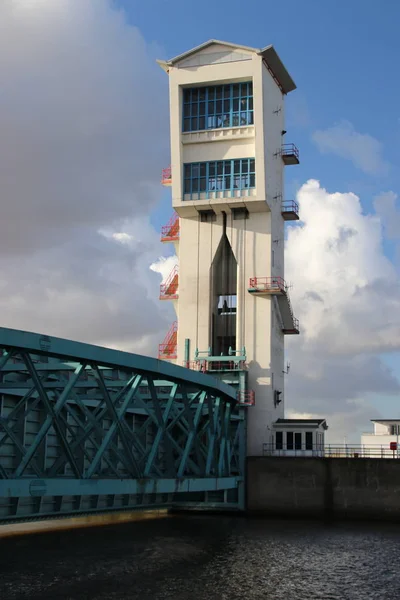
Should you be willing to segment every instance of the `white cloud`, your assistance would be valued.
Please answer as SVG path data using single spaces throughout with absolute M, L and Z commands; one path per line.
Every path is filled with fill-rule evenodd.
M 168 79 L 155 63 L 159 50 L 147 44 L 136 27 L 127 25 L 123 13 L 115 10 L 109 0 L 3 0 L 0 4 L 0 195 L 2 203 L 2 217 L 0 221 L 0 306 L 3 326 L 31 330 L 148 353 L 155 353 L 156 346 L 169 326 L 172 310 L 158 302 L 158 280 L 147 268 L 160 255 L 159 237 L 149 222 L 148 215 L 160 198 L 159 176 L 161 168 L 168 160 Z
M 178 257 L 175 255 L 165 257 L 161 257 L 156 261 L 150 265 L 150 269 L 155 272 L 161 274 L 163 284 L 166 281 L 170 275 L 172 271 L 178 264 Z
M 387 173 L 389 169 L 389 165 L 384 159 L 382 155 L 382 144 L 375 138 L 368 134 L 357 132 L 352 124 L 345 119 L 333 126 L 324 130 L 318 130 L 313 133 L 312 138 L 321 152 L 335 154 L 340 157 L 349 160 L 358 168 L 367 174 L 376 175 L 383 175 Z
M 351 193 L 328 193 L 316 180 L 309 180 L 298 192 L 302 224 L 298 227 L 289 227 L 285 255 L 287 279 L 293 281 L 294 285 L 291 296 L 296 316 L 300 318 L 301 336 L 289 341 L 288 348 L 291 368 L 287 383 L 288 409 L 325 416 L 336 425 L 330 428 L 330 436 L 350 435 L 357 425 L 365 428 L 368 420 L 376 415 L 369 399 L 372 393 L 384 395 L 398 394 L 400 390 L 399 382 L 379 358 L 381 353 L 400 350 L 400 286 L 394 265 L 384 256 L 382 245 L 382 222 L 378 215 L 363 215 L 359 198 Z

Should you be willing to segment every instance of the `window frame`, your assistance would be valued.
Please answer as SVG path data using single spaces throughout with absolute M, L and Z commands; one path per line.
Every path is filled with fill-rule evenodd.
M 226 84 L 212 85 L 198 87 L 182 88 L 182 132 L 186 133 L 216 129 L 250 126 L 254 125 L 254 103 L 253 80 L 248 80 L 241 82 L 235 82 Z
M 215 194 L 222 193 L 222 197 L 233 197 L 239 192 L 242 197 L 244 192 L 256 188 L 256 166 L 254 157 L 247 157 L 224 160 L 184 163 L 183 168 L 183 189 L 182 194 L 183 200 L 194 200 L 201 199 L 201 194 L 205 194 L 204 198 L 215 197 Z M 186 198 L 189 194 L 190 198 Z

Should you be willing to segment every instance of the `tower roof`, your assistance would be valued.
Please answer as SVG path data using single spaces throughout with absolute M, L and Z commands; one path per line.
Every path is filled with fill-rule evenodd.
M 168 73 L 170 67 L 176 66 L 177 64 L 195 54 L 213 45 L 224 46 L 228 49 L 235 50 L 240 50 L 250 54 L 254 53 L 262 57 L 271 73 L 285 94 L 296 89 L 296 85 L 280 59 L 272 44 L 260 49 L 212 39 L 183 53 L 167 61 L 157 60 L 158 64 Z

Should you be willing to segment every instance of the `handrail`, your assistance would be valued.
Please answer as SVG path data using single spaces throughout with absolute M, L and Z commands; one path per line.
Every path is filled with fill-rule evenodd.
M 288 144 L 283 144 L 282 146 L 281 153 L 282 151 L 282 156 L 287 156 L 294 155 L 298 160 L 299 158 L 299 151 L 298 149 L 294 143 L 286 143 Z

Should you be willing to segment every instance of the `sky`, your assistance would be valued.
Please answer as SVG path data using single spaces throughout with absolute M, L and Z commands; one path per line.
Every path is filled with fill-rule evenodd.
M 257 47 L 273 44 L 298 86 L 286 99 L 286 139 L 299 147 L 301 165 L 285 169 L 285 199 L 296 198 L 300 205 L 301 224 L 286 226 L 286 279 L 293 285 L 290 298 L 301 325 L 301 335 L 288 337 L 286 353 L 291 370 L 286 377 L 285 400 L 287 415 L 326 416 L 330 442 L 359 441 L 360 432 L 371 430 L 371 418 L 399 418 L 400 380 L 400 216 L 398 196 L 400 188 L 400 82 L 398 78 L 400 4 L 395 0 L 351 0 L 262 1 L 206 0 L 196 7 L 182 0 L 1 0 L 0 9 L 0 191 L 2 214 L 0 221 L 0 306 L 3 325 L 154 355 L 174 317 L 172 307 L 158 301 L 159 282 L 177 260 L 159 241 L 159 229 L 171 216 L 170 192 L 159 185 L 161 169 L 169 163 L 168 78 L 154 60 L 171 58 L 211 38 Z

